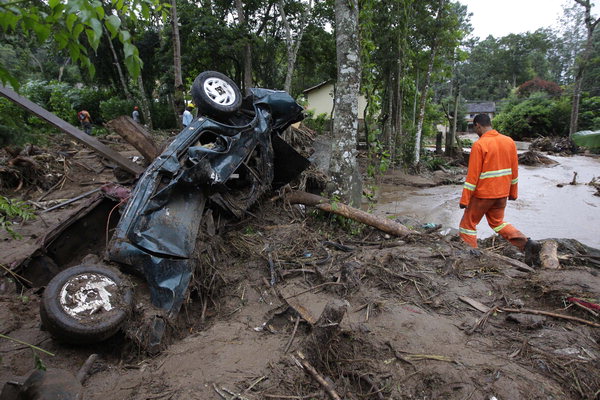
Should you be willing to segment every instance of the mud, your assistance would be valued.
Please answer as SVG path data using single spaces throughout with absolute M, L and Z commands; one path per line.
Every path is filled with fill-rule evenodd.
M 138 301 L 125 332 L 95 346 L 75 347 L 61 344 L 40 328 L 38 311 L 41 288 L 6 291 L 0 298 L 0 333 L 52 352 L 54 356 L 35 351 L 46 368 L 76 372 L 92 352 L 100 354 L 84 386 L 86 399 L 218 399 L 235 397 L 249 399 L 330 398 L 323 388 L 294 361 L 306 347 L 305 340 L 326 304 L 333 299 L 347 301 L 349 305 L 338 335 L 313 365 L 343 399 L 413 399 L 417 398 L 480 399 L 592 399 L 600 392 L 599 327 L 554 317 L 502 312 L 497 307 L 540 310 L 578 317 L 599 325 L 598 313 L 574 305 L 566 299 L 574 297 L 600 302 L 599 254 L 569 240 L 559 245 L 560 270 L 524 272 L 517 268 L 524 256 L 496 237 L 483 240 L 481 254 L 473 254 L 454 236 L 444 236 L 434 232 L 399 240 L 367 227 L 267 198 L 240 222 L 210 229 L 204 225 L 197 249 L 198 267 L 189 297 L 170 330 L 169 343 L 161 353 L 151 356 L 144 352 L 143 321 L 149 310 Z M 28 374 L 36 360 L 30 346 L 0 338 L 0 383 Z M 44 227 L 26 223 L 25 241 L 41 235 Z M 493 311 L 484 313 L 464 302 L 465 297 L 476 300 Z M 131 278 L 138 292 L 143 297 L 143 283 Z M 459 187 L 455 185 L 418 189 L 422 191 Z M 401 219 L 401 206 L 389 217 Z

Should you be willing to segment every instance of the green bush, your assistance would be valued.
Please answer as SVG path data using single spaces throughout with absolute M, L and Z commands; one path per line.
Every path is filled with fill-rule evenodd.
M 153 129 L 174 129 L 178 127 L 177 122 L 174 115 L 172 107 L 166 102 L 160 102 L 156 103 L 152 103 L 152 113 Z
M 510 136 L 515 139 L 520 140 L 527 137 L 546 136 L 564 136 L 568 133 L 569 113 L 562 99 L 557 100 L 551 99 L 545 94 L 537 92 L 530 97 L 520 102 L 516 103 L 512 102 L 506 105 L 503 111 L 494 118 L 494 127 L 502 133 Z
M 66 121 L 71 120 L 73 116 L 72 103 L 72 98 L 71 88 L 67 84 L 53 81 L 55 82 L 49 82 L 48 87 L 50 91 L 50 96 L 48 102 L 48 110 L 56 115 L 60 118 Z
M 580 108 L 580 112 L 578 122 L 578 130 L 600 130 L 600 96 L 596 96 L 594 97 L 583 97 L 581 103 Z
M 112 97 L 107 100 L 100 102 L 100 114 L 101 118 L 105 121 L 109 121 L 120 116 L 125 115 L 130 115 L 133 109 L 133 103 L 125 99 L 121 99 L 114 97 Z
M 331 130 L 330 129 L 331 124 L 331 120 L 328 114 L 322 113 L 315 117 L 314 116 L 314 112 L 307 112 L 307 118 L 303 119 L 303 124 L 313 130 L 321 134 L 325 131 Z

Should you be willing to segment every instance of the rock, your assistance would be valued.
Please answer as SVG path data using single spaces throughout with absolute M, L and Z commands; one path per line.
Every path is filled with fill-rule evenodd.
M 546 320 L 546 317 L 541 316 L 526 314 L 511 313 L 507 315 L 506 320 L 509 321 L 520 324 L 523 327 L 527 329 L 536 329 L 541 328 Z

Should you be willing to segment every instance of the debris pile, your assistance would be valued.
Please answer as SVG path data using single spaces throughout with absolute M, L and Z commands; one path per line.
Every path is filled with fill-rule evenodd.
M 553 160 L 539 152 L 534 150 L 530 150 L 526 152 L 521 154 L 518 157 L 520 165 L 537 166 L 542 165 L 546 165 L 546 166 L 559 164 L 558 162 Z
M 579 148 L 570 138 L 566 137 L 541 137 L 533 140 L 529 148 L 532 150 L 544 151 L 552 154 L 563 155 L 567 155 L 576 154 L 579 152 Z

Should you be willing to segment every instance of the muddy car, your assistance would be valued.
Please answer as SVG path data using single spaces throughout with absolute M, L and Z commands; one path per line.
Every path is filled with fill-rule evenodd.
M 112 237 L 107 246 L 103 263 L 82 263 L 58 273 L 47 286 L 43 295 L 40 312 L 43 324 L 56 339 L 72 343 L 90 343 L 104 340 L 116 333 L 127 317 L 133 302 L 132 288 L 115 268 L 143 277 L 149 289 L 153 306 L 160 310 L 152 325 L 154 341 L 159 341 L 168 319 L 176 316 L 184 300 L 194 269 L 193 255 L 200 225 L 205 210 L 216 208 L 240 219 L 265 192 L 286 184 L 308 166 L 309 162 L 281 138 L 281 133 L 291 124 L 303 119 L 303 109 L 286 92 L 255 88 L 246 99 L 232 80 L 219 72 L 209 71 L 200 74 L 192 84 L 192 96 L 200 114 L 189 126 L 182 130 L 139 179 L 125 205 Z

